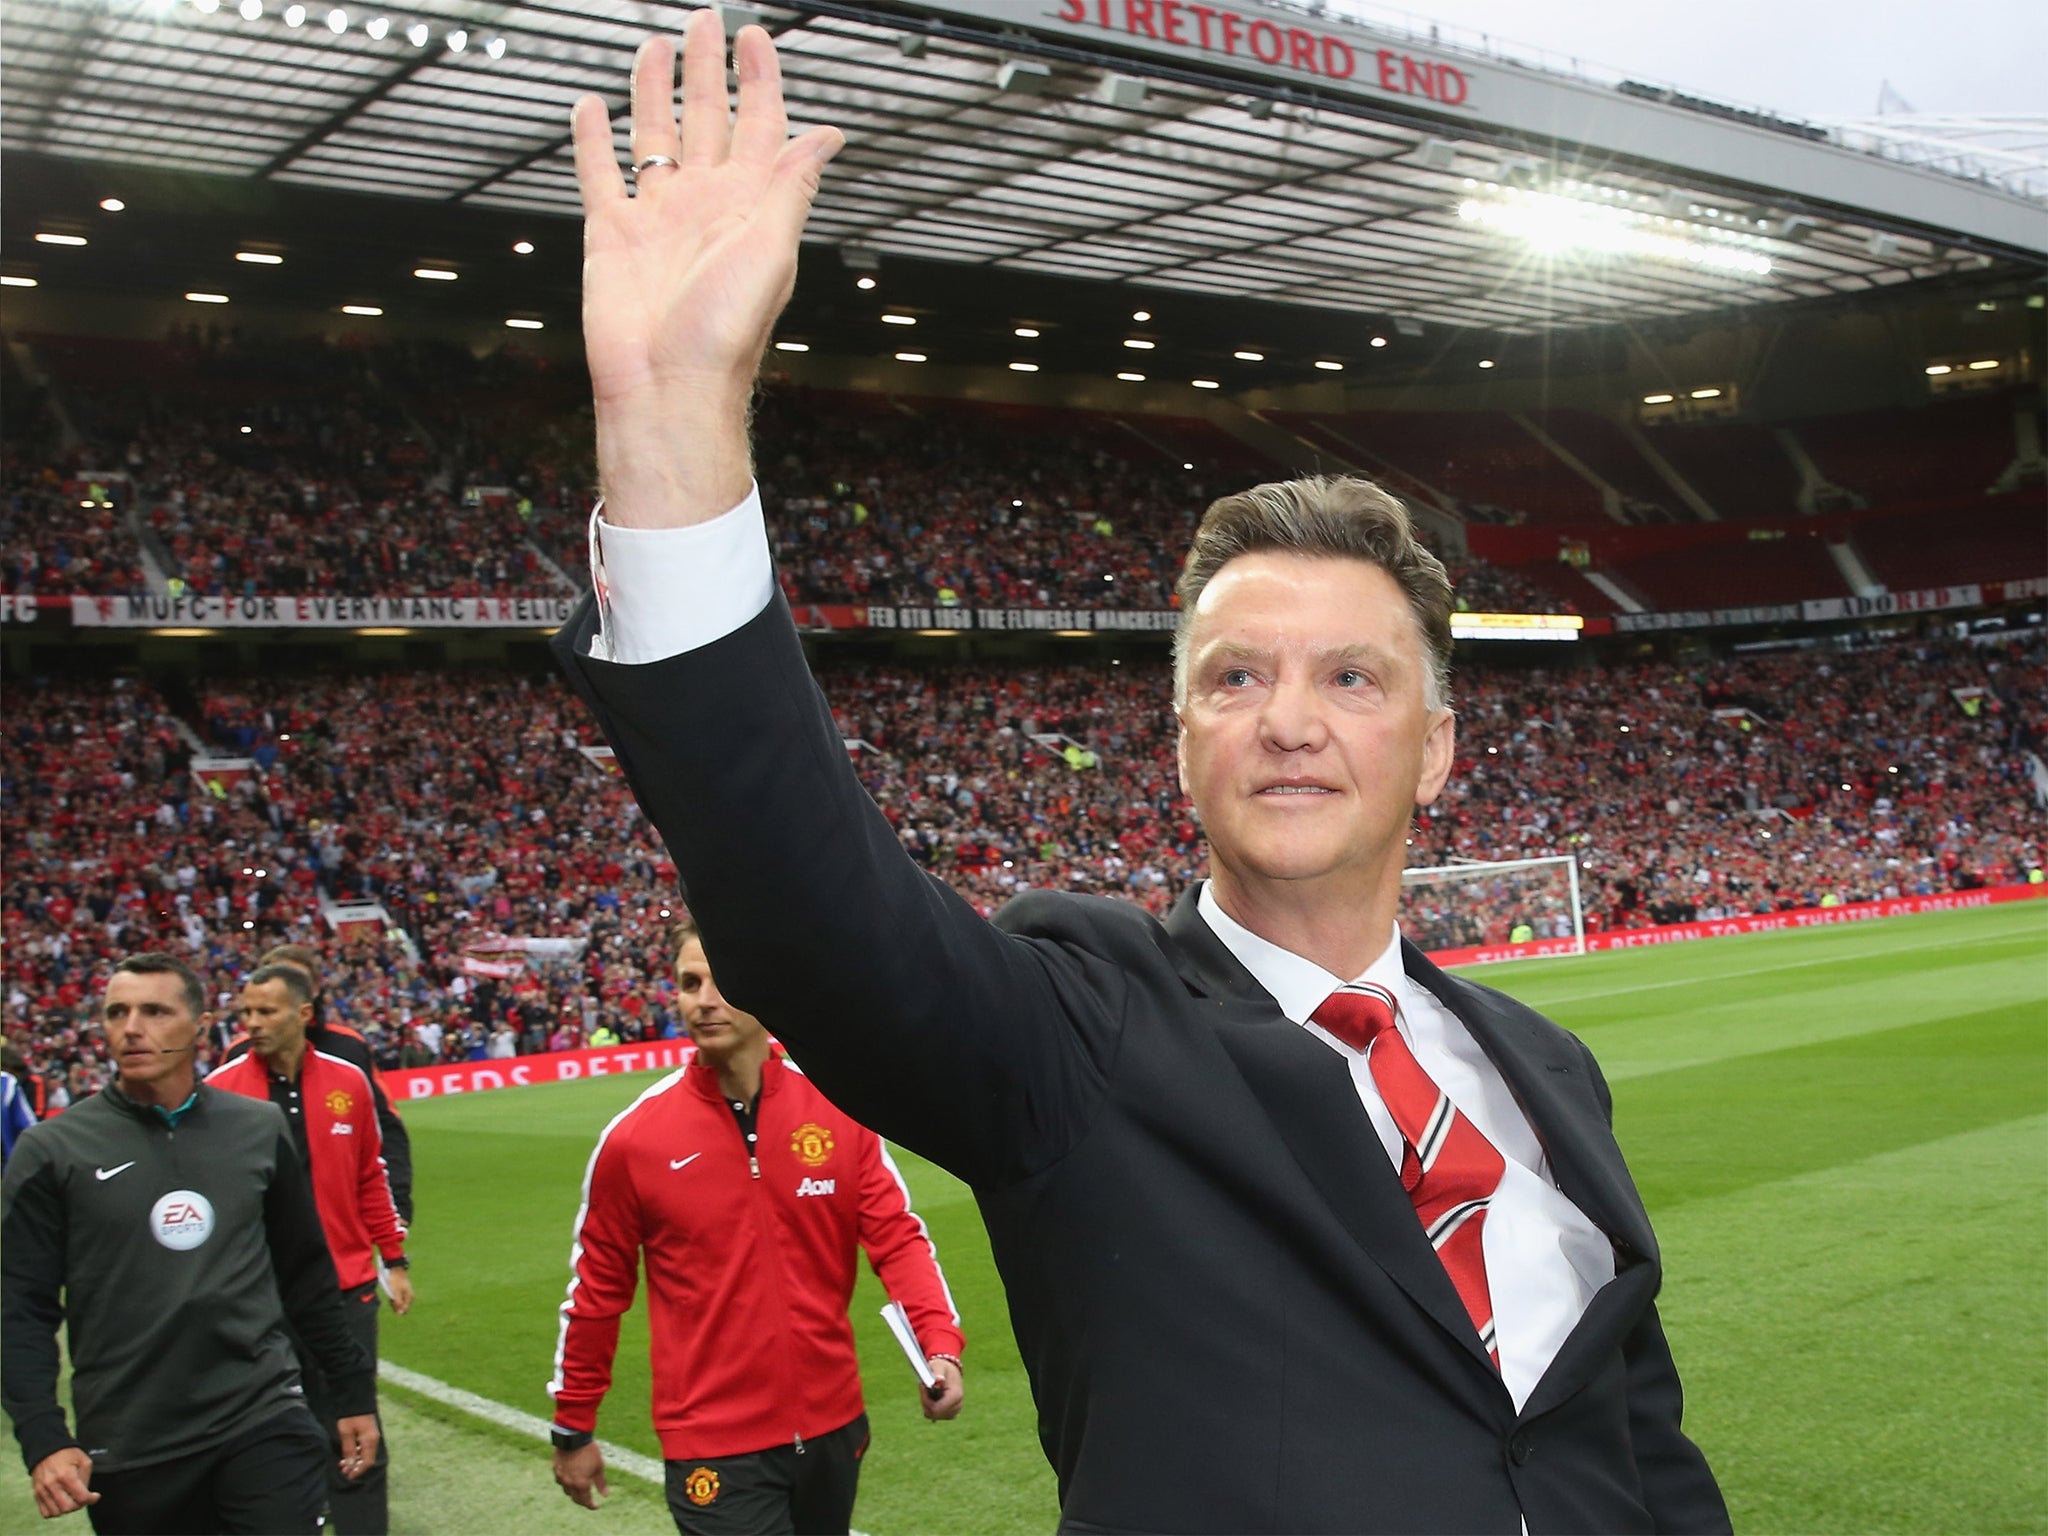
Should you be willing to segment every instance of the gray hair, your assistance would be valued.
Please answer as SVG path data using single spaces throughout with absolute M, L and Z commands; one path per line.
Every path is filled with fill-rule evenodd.
M 1386 572 L 1405 594 L 1425 654 L 1425 705 L 1432 711 L 1449 707 L 1452 589 L 1443 563 L 1415 537 L 1408 511 L 1400 500 L 1373 482 L 1353 476 L 1317 476 L 1264 484 L 1216 501 L 1208 508 L 1195 535 L 1175 590 L 1179 608 L 1173 643 L 1174 698 L 1185 701 L 1190 638 L 1196 607 L 1206 586 L 1225 565 L 1240 556 L 1269 551 L 1361 560 Z

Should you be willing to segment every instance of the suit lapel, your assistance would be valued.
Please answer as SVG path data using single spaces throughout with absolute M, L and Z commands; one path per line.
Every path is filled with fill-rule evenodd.
M 1407 941 L 1402 942 L 1406 975 L 1429 991 L 1464 1024 L 1504 1078 L 1542 1144 L 1559 1189 L 1618 1245 L 1622 1262 L 1656 1258 L 1655 1243 L 1647 1217 L 1604 1117 L 1583 1054 L 1571 1046 L 1570 1037 L 1526 1008 L 1445 974 Z
M 1317 1194 L 1361 1250 L 1488 1373 L 1494 1374 L 1457 1292 L 1425 1236 L 1414 1209 L 1359 1100 L 1346 1062 L 1325 1044 L 1289 1020 L 1200 917 L 1192 891 L 1172 911 L 1166 925 L 1175 943 L 1175 963 L 1188 984 L 1220 1005 L 1210 1025 Z

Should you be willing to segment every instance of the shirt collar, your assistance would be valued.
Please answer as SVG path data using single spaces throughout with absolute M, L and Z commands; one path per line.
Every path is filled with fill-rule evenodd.
M 1256 934 L 1227 915 L 1213 894 L 1213 882 L 1203 881 L 1198 897 L 1198 910 L 1216 936 L 1276 1002 L 1284 1016 L 1299 1024 L 1307 1024 L 1313 1012 L 1338 988 L 1352 981 L 1372 983 L 1402 1001 L 1408 993 L 1401 960 L 1399 928 L 1396 924 L 1384 949 L 1358 977 L 1338 977 L 1319 965 Z

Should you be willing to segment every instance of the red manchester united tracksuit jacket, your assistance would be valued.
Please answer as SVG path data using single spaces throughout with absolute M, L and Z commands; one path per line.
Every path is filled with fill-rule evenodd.
M 370 1082 L 357 1065 L 309 1048 L 302 1060 L 298 1088 L 315 1203 L 342 1290 L 351 1290 L 376 1279 L 375 1253 L 394 1260 L 404 1252 L 405 1229 L 397 1213 L 383 1157 L 381 1133 Z M 270 1099 L 268 1067 L 251 1051 L 215 1069 L 206 1079 L 209 1086 L 259 1100 Z
M 594 1430 L 600 1401 L 609 1387 L 620 1318 L 634 1300 L 637 1260 L 645 1251 L 650 1305 L 654 1422 L 666 1459 L 741 1455 L 830 1433 L 864 1411 L 848 1309 L 861 1247 L 890 1295 L 903 1303 L 926 1352 L 960 1355 L 964 1339 L 926 1230 L 879 1138 L 831 1105 L 793 1065 L 777 1056 L 765 1064 L 752 1154 L 709 1066 L 695 1063 L 659 1081 L 607 1126 L 590 1161 L 575 1230 L 554 1380 L 555 1422 L 569 1430 Z

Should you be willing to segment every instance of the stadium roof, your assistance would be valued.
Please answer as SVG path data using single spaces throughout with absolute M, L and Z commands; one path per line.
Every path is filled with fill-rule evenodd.
M 1844 147 L 1829 131 L 1627 82 L 1600 84 L 1255 0 L 1198 8 L 1090 0 L 821 3 L 726 7 L 729 26 L 760 19 L 779 35 L 796 123 L 835 122 L 850 146 L 828 178 L 809 232 L 858 263 L 889 255 L 1357 313 L 1511 335 L 1853 294 L 2013 261 L 2029 269 L 2048 248 L 2048 206 L 1995 184 Z M 631 51 L 650 30 L 678 27 L 691 6 L 626 0 L 491 4 L 406 0 L 403 8 L 275 0 L 0 0 L 8 45 L 0 74 L 0 144 L 15 150 L 539 214 L 576 213 L 565 117 L 575 95 L 594 90 L 617 101 Z

